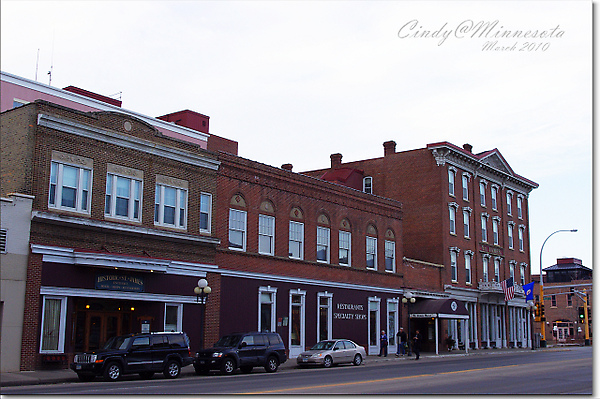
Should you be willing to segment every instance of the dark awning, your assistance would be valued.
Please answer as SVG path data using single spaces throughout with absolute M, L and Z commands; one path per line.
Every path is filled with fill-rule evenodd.
M 469 315 L 465 303 L 459 300 L 453 299 L 423 299 L 418 301 L 410 307 L 410 317 L 415 318 L 435 318 L 458 319 L 468 319 Z

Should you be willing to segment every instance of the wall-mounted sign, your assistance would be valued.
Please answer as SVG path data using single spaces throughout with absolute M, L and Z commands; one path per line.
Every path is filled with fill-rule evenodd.
M 503 250 L 502 248 L 483 243 L 479 243 L 480 251 L 491 254 L 500 256 L 504 256 Z
M 345 311 L 343 312 L 339 312 L 333 313 L 333 318 L 341 320 L 367 320 L 367 313 L 357 313 L 363 311 L 364 307 L 362 304 L 338 303 L 335 309 Z
M 112 290 L 123 291 L 144 292 L 144 281 L 142 277 L 126 275 L 110 274 L 97 274 L 95 282 L 95 288 L 97 289 Z

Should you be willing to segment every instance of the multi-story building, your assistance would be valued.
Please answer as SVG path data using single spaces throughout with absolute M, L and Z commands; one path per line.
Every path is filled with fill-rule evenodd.
M 384 157 L 343 163 L 341 154 L 331 155 L 331 168 L 306 172 L 307 175 L 349 186 L 374 195 L 396 199 L 403 203 L 404 255 L 408 257 L 440 265 L 440 279 L 437 288 L 438 292 L 466 302 L 469 315 L 469 320 L 449 320 L 443 332 L 453 337 L 459 345 L 468 343 L 473 348 L 527 346 L 531 344 L 530 325 L 522 285 L 530 281 L 530 263 L 528 201 L 529 194 L 537 184 L 515 173 L 497 149 L 476 154 L 468 144 L 461 148 L 447 142 L 428 144 L 426 148 L 396 152 L 396 142 L 390 141 L 384 143 Z M 514 299 L 506 303 L 500 282 L 513 277 L 516 292 Z M 417 302 L 410 314 L 416 326 L 423 317 Z M 404 279 L 411 281 L 408 272 Z M 419 288 L 408 284 L 407 288 Z
M 555 265 L 544 268 L 544 296 L 545 322 L 545 337 L 547 344 L 585 344 L 585 317 L 584 306 L 587 301 L 588 315 L 588 336 L 591 341 L 593 331 L 592 326 L 593 293 L 592 288 L 592 269 L 585 267 L 580 259 L 574 258 L 560 258 Z M 540 302 L 539 275 L 532 275 L 532 279 L 537 282 L 534 286 L 534 297 L 536 302 Z M 541 326 L 535 322 L 535 332 L 541 334 Z

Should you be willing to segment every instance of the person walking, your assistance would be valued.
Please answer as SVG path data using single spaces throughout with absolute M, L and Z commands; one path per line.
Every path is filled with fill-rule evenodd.
M 419 360 L 420 356 L 421 343 L 422 339 L 421 335 L 419 330 L 416 330 L 415 336 L 413 338 L 413 351 L 416 355 L 416 359 L 414 360 Z
M 387 357 L 388 351 L 388 338 L 384 330 L 381 331 L 380 342 L 380 352 L 378 356 L 380 357 L 382 356 Z
M 407 342 L 407 335 L 404 331 L 402 327 L 400 327 L 399 331 L 397 334 L 397 350 L 396 357 L 399 357 L 400 355 L 404 356 L 406 352 Z

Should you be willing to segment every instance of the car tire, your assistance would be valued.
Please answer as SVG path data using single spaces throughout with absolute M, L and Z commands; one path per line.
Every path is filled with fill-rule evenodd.
M 122 372 L 122 367 L 119 363 L 115 362 L 112 362 L 108 364 L 104 370 L 103 376 L 106 381 L 116 381 L 121 378 Z
M 93 374 L 77 373 L 77 375 L 80 381 L 85 382 L 89 382 L 95 379 L 96 376 Z
M 154 372 L 141 372 L 139 374 L 141 378 L 147 380 L 152 378 L 154 374 Z
M 333 360 L 331 356 L 326 356 L 323 361 L 323 367 L 328 368 L 330 368 L 333 364 Z
M 363 361 L 362 356 L 359 354 L 357 354 L 354 356 L 353 363 L 356 367 L 357 366 L 361 365 Z
M 277 358 L 274 356 L 269 356 L 265 365 L 265 370 L 270 373 L 276 372 L 279 366 L 279 362 Z
M 166 365 L 163 371 L 163 375 L 167 378 L 169 379 L 173 379 L 178 378 L 181 372 L 181 366 L 178 361 L 174 360 L 170 360 L 168 361 L 167 361 Z
M 231 374 L 235 371 L 236 367 L 235 362 L 232 358 L 225 358 L 222 364 L 221 369 L 221 373 L 227 375 Z
M 253 366 L 241 366 L 240 369 L 242 373 L 247 374 L 251 373 L 253 369 Z

